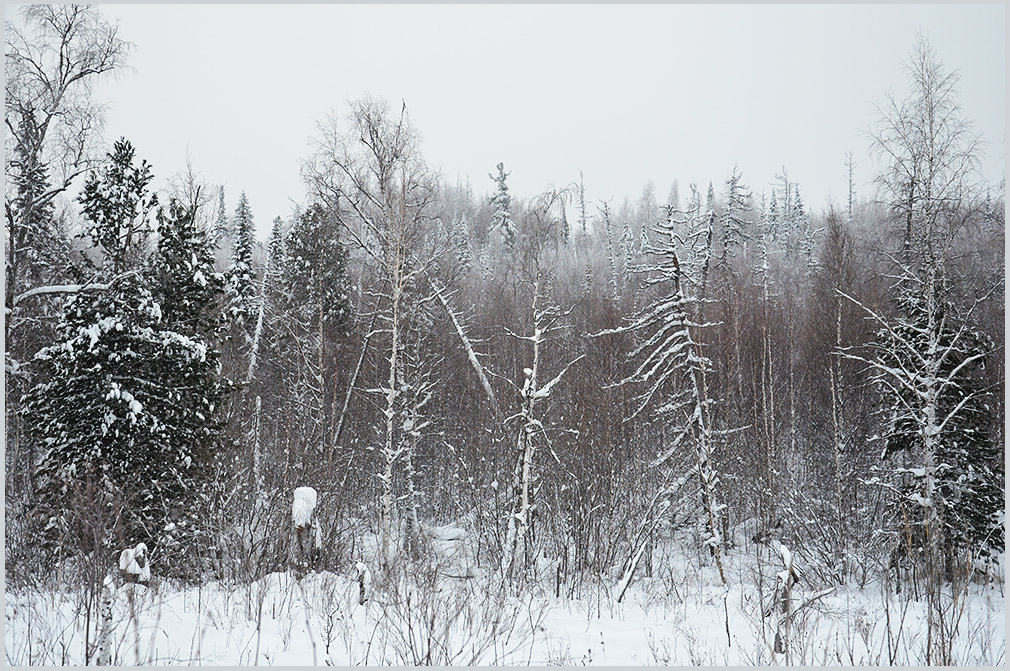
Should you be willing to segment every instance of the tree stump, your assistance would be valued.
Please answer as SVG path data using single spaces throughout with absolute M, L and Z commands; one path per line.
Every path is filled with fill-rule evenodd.
M 294 490 L 294 497 L 292 507 L 292 519 L 293 525 L 290 560 L 298 578 L 313 565 L 320 557 L 322 548 L 321 530 L 314 513 L 317 502 L 317 494 L 315 489 L 311 487 L 299 487 Z
M 141 542 L 134 548 L 129 548 L 122 551 L 119 560 L 119 570 L 121 579 L 125 583 L 131 583 L 148 584 L 150 580 L 150 567 L 148 559 L 148 550 L 146 544 Z

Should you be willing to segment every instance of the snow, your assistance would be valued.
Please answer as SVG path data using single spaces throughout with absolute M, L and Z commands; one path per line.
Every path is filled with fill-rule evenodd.
M 146 544 L 141 542 L 134 548 L 129 548 L 122 551 L 119 558 L 119 568 L 122 573 L 131 575 L 139 582 L 147 582 L 151 579 L 150 565 L 148 558 L 148 552 Z
M 773 576 L 780 566 L 780 556 L 753 548 L 725 555 L 729 587 L 727 602 L 731 646 L 727 640 L 723 596 L 713 564 L 700 566 L 696 550 L 656 551 L 664 568 L 651 576 L 637 575 L 621 604 L 609 585 L 588 583 L 577 598 L 555 598 L 549 566 L 535 595 L 518 598 L 494 589 L 495 575 L 453 568 L 432 593 L 402 585 L 398 597 L 383 587 L 370 586 L 369 600 L 359 605 L 359 574 L 371 578 L 363 561 L 343 573 L 309 572 L 299 583 L 291 573 L 272 573 L 246 586 L 230 587 L 214 582 L 187 588 L 165 580 L 147 590 L 131 584 L 112 589 L 112 658 L 115 665 L 297 665 L 418 664 L 427 650 L 428 622 L 439 644 L 432 652 L 434 664 L 584 665 L 765 665 L 785 663 L 784 656 L 772 654 L 769 643 L 774 637 L 774 618 L 762 619 L 760 610 L 771 594 L 759 592 L 754 575 Z M 792 590 L 795 604 L 811 603 L 798 611 L 790 630 L 792 664 L 886 666 L 891 652 L 897 665 L 922 664 L 926 625 L 926 602 L 883 590 L 880 585 L 843 585 L 831 591 L 797 584 Z M 84 595 L 65 588 L 46 591 L 7 590 L 5 639 L 7 664 L 84 664 L 86 620 L 76 611 Z M 953 645 L 954 663 L 970 667 L 1002 665 L 1005 651 L 1005 601 L 998 584 L 972 584 L 963 608 L 962 632 Z M 402 598 L 411 594 L 410 609 Z
M 292 508 L 292 521 L 298 527 L 304 527 L 309 525 L 311 521 L 313 513 L 317 503 L 317 493 L 315 489 L 311 487 L 304 486 L 294 489 L 294 498 Z

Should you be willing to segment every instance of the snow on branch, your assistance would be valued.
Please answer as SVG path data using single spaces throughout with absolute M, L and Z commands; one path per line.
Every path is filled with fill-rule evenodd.
M 568 364 L 558 375 L 545 385 L 537 390 L 534 395 L 534 399 L 541 399 L 549 397 L 551 392 L 554 387 L 561 379 L 571 366 L 581 359 L 585 357 L 585 354 L 582 354 Z
M 59 294 L 74 294 L 86 291 L 102 291 L 107 290 L 115 283 L 129 276 L 136 275 L 141 271 L 137 270 L 132 270 L 114 277 L 108 283 L 98 283 L 90 282 L 82 284 L 71 284 L 49 285 L 32 288 L 13 298 L 11 307 L 17 306 L 22 301 L 35 296 Z
M 502 414 L 492 387 L 471 343 L 458 316 L 449 305 L 448 300 L 441 289 L 432 278 L 428 278 L 436 296 L 449 317 L 459 338 L 466 352 L 471 365 L 475 372 L 491 404 L 497 417 Z

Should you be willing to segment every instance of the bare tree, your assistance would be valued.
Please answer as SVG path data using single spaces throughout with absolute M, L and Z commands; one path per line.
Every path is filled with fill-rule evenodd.
M 964 219 L 958 215 L 967 199 L 976 189 L 977 168 L 981 150 L 981 141 L 968 120 L 963 117 L 956 89 L 959 79 L 957 73 L 946 71 L 930 43 L 920 33 L 906 69 L 910 78 L 911 92 L 902 100 L 888 94 L 883 106 L 878 108 L 879 120 L 872 135 L 874 152 L 883 165 L 876 179 L 884 203 L 902 226 L 902 261 L 909 264 L 915 256 L 928 263 L 939 262 L 947 252 Z
M 118 37 L 118 29 L 104 20 L 94 6 L 74 5 L 30 5 L 22 8 L 23 27 L 7 21 L 5 62 L 6 72 L 5 100 L 6 150 L 6 220 L 8 231 L 6 299 L 8 307 L 12 306 L 12 298 L 22 290 L 24 266 L 38 232 L 39 216 L 45 207 L 70 187 L 76 178 L 89 169 L 100 155 L 96 143 L 102 124 L 102 108 L 91 96 L 93 82 L 124 66 L 127 44 Z
M 643 334 L 643 341 L 628 356 L 637 363 L 634 371 L 621 382 L 643 385 L 633 417 L 650 408 L 659 416 L 673 425 L 674 437 L 652 464 L 656 467 L 665 467 L 673 457 L 686 448 L 693 451 L 694 463 L 687 474 L 699 478 L 702 509 L 701 518 L 706 534 L 704 542 L 710 549 L 716 563 L 722 585 L 727 585 L 721 555 L 724 547 L 722 518 L 724 506 L 717 501 L 718 472 L 712 460 L 718 432 L 713 427 L 707 377 L 711 362 L 702 355 L 696 333 L 706 325 L 691 315 L 697 312 L 697 299 L 687 294 L 684 275 L 677 251 L 676 224 L 672 218 L 655 226 L 657 243 L 648 250 L 657 260 L 641 270 L 650 273 L 647 285 L 660 285 L 668 289 L 624 326 L 600 333 L 637 332 Z M 621 591 L 627 588 L 642 551 L 637 550 L 626 564 Z M 680 488 L 681 484 L 663 486 L 663 498 Z M 664 510 L 658 498 L 649 508 L 650 514 Z M 699 228 L 695 233 L 710 240 L 710 227 Z M 647 519 L 642 526 L 647 529 L 652 523 Z M 641 543 L 648 534 L 640 534 Z
M 522 386 L 516 385 L 521 394 L 521 405 L 514 418 L 520 426 L 517 435 L 516 459 L 513 477 L 513 501 L 507 524 L 507 533 L 502 562 L 503 572 L 509 577 L 516 569 L 517 557 L 528 548 L 528 535 L 535 506 L 533 500 L 535 480 L 534 461 L 538 446 L 550 447 L 542 417 L 538 416 L 538 402 L 549 398 L 552 391 L 567 371 L 581 356 L 570 362 L 553 378 L 545 384 L 540 384 L 542 345 L 551 333 L 563 327 L 556 324 L 562 315 L 556 307 L 542 304 L 542 279 L 539 275 L 533 283 L 533 331 L 531 335 L 521 336 L 510 332 L 510 336 L 528 341 L 532 346 L 532 357 L 529 367 L 524 368 Z
M 1002 504 L 990 468 L 992 439 L 987 430 L 989 407 L 983 400 L 989 393 L 972 382 L 973 370 L 981 365 L 990 349 L 970 323 L 974 311 L 988 296 L 977 298 L 963 312 L 952 301 L 951 254 L 956 237 L 969 221 L 983 216 L 974 203 L 982 202 L 975 184 L 981 141 L 961 112 L 956 91 L 957 75 L 946 71 L 929 42 L 919 35 L 907 68 L 912 91 L 901 101 L 889 96 L 874 134 L 875 149 L 884 164 L 876 182 L 901 235 L 900 254 L 891 259 L 897 270 L 892 294 L 897 314 L 891 318 L 851 297 L 880 328 L 870 356 L 845 348 L 845 354 L 869 365 L 889 407 L 883 433 L 884 457 L 903 452 L 907 461 L 887 484 L 906 519 L 904 545 L 917 546 L 924 561 L 928 605 L 926 663 L 951 664 L 947 644 L 954 633 L 945 629 L 942 581 L 953 577 L 954 554 L 960 535 L 967 535 L 969 543 L 994 537 L 1002 545 L 1002 526 L 989 511 Z
M 388 568 L 391 555 L 391 528 L 393 512 L 393 475 L 395 462 L 404 454 L 398 431 L 403 422 L 398 420 L 406 294 L 431 260 L 421 260 L 437 187 L 435 176 L 426 165 L 418 150 L 418 135 L 410 123 L 405 104 L 396 115 L 384 101 L 367 98 L 352 102 L 348 129 L 340 131 L 334 118 L 324 127 L 315 159 L 305 165 L 305 176 L 320 197 L 329 204 L 350 237 L 364 253 L 380 282 L 384 309 L 379 318 L 388 325 L 388 378 L 381 392 L 384 399 L 385 439 L 381 450 L 384 464 L 379 478 L 382 485 L 380 520 L 380 554 L 383 567 Z

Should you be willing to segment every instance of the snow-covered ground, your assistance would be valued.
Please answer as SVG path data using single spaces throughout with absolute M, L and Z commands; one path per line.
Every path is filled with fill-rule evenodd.
M 343 574 L 313 572 L 298 582 L 290 573 L 273 573 L 252 584 L 229 588 L 217 583 L 187 589 L 156 580 L 152 586 L 122 585 L 114 592 L 112 656 L 115 664 L 339 665 L 362 664 L 504 664 L 707 665 L 789 663 L 841 665 L 922 664 L 926 634 L 924 601 L 893 593 L 886 597 L 878 584 L 838 588 L 830 592 L 797 584 L 792 600 L 799 609 L 789 631 L 789 657 L 773 654 L 774 616 L 762 618 L 760 582 L 766 605 L 777 568 L 770 553 L 762 559 L 755 553 L 729 553 L 726 564 L 730 587 L 724 592 L 712 566 L 699 567 L 698 551 L 671 551 L 653 577 L 636 579 L 622 603 L 617 603 L 613 582 L 584 585 L 580 599 L 555 598 L 553 580 L 515 596 L 487 575 L 444 560 L 437 569 L 418 569 L 411 580 L 382 581 L 376 571 L 370 599 L 362 606 L 353 565 Z M 99 622 L 85 618 L 80 594 L 74 591 L 8 592 L 5 606 L 7 664 L 83 664 L 85 645 L 94 645 Z M 964 665 L 1001 665 L 1005 658 L 1005 602 L 1001 584 L 971 585 L 959 613 L 952 661 Z M 465 542 L 462 530 L 446 527 L 431 530 L 438 555 L 451 558 L 451 548 Z

